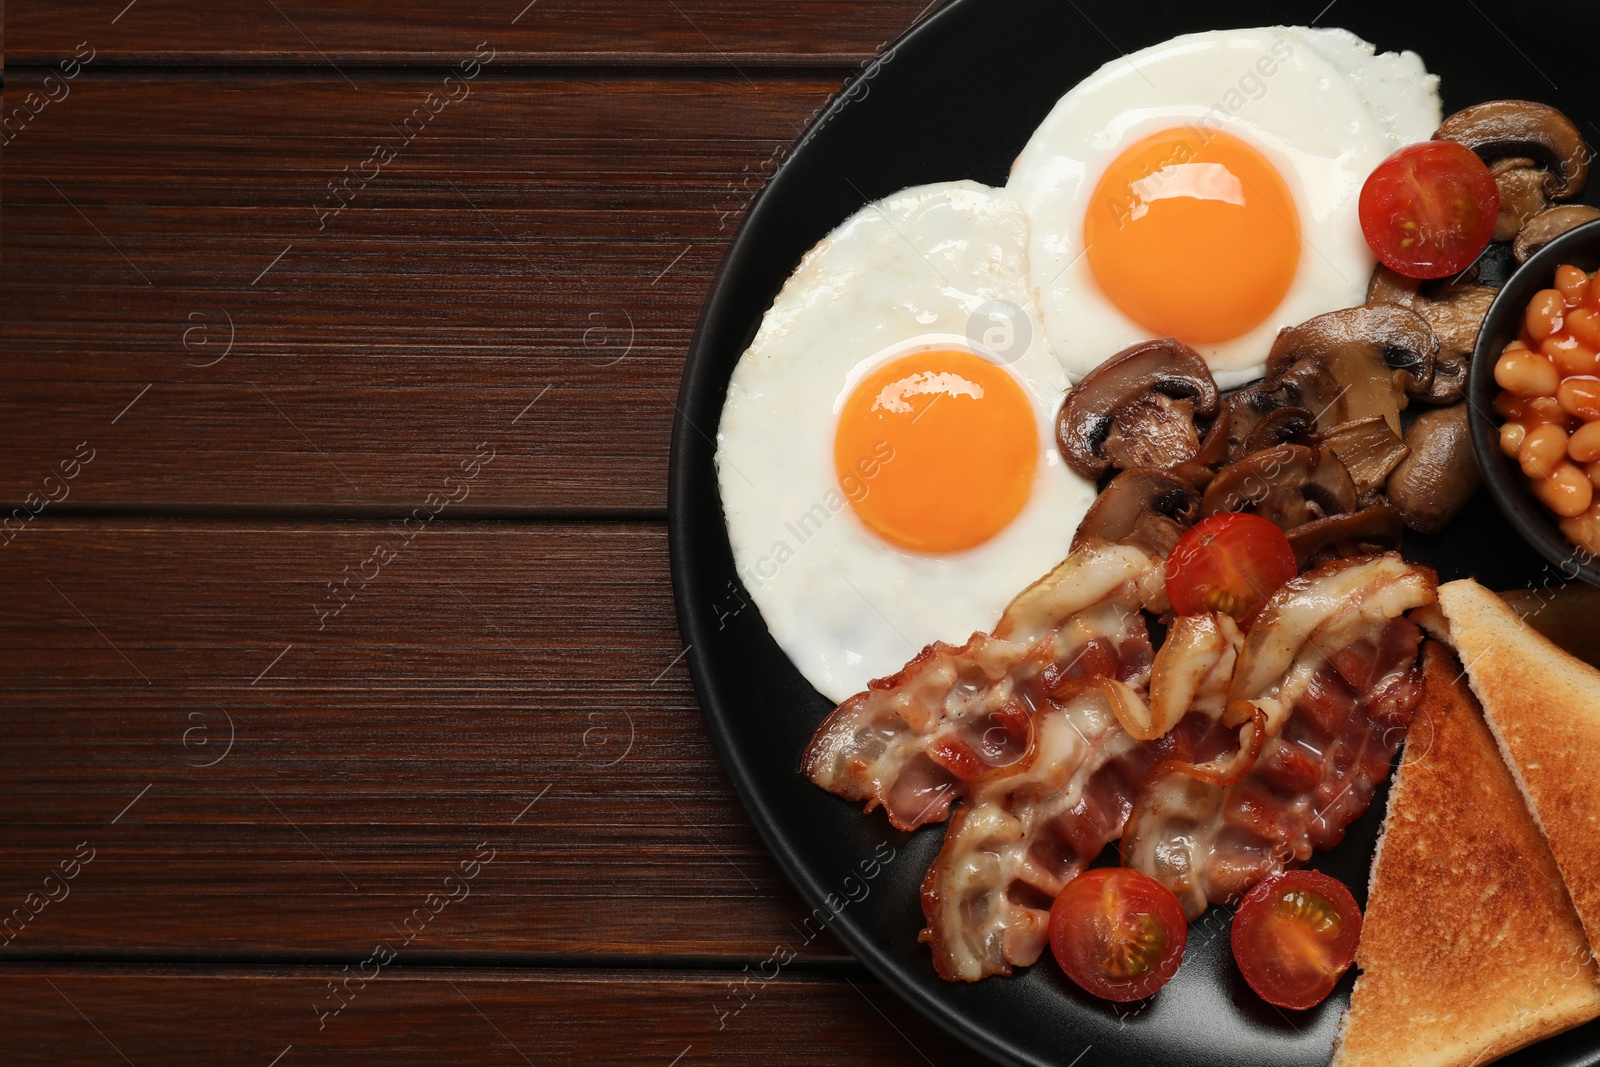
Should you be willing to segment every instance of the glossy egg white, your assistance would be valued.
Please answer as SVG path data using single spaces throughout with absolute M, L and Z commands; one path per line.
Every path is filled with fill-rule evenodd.
M 1028 218 L 1014 198 L 972 181 L 914 187 L 863 207 L 809 251 L 766 313 L 756 336 L 733 372 L 717 432 L 716 466 L 729 537 L 740 579 L 773 637 L 816 689 L 836 703 L 865 688 L 868 680 L 893 673 L 932 640 L 962 643 L 975 631 L 990 629 L 1010 599 L 1061 560 L 1095 489 L 1064 466 L 1054 442 L 1053 422 L 1067 383 L 1028 293 Z M 1040 451 L 1031 495 L 1016 518 L 990 541 L 958 553 L 927 555 L 904 551 L 881 540 L 858 518 L 839 484 L 832 455 L 837 411 L 855 383 L 871 369 L 920 347 L 968 349 L 1009 368 L 1032 404 Z M 950 506 L 961 506 L 962 486 L 949 485 Z M 739 600 L 725 598 L 724 614 L 742 611 Z
M 1281 172 L 1299 209 L 1302 249 L 1295 277 L 1275 311 L 1256 327 L 1230 340 L 1196 346 L 1225 388 L 1259 377 L 1276 331 L 1324 312 L 1361 303 L 1375 261 L 1360 230 L 1357 207 L 1360 190 L 1372 168 L 1399 147 L 1429 138 L 1441 120 L 1437 81 L 1413 52 L 1382 54 L 1347 31 L 1278 27 L 1188 34 L 1111 61 L 1067 93 L 1040 125 L 1015 162 L 1006 188 L 1023 204 L 1031 223 L 1030 277 L 1050 341 L 1072 381 L 1078 381 L 1108 356 L 1150 335 L 1101 293 L 1084 252 L 1084 221 L 1092 194 L 1105 171 L 1128 146 L 1158 131 L 1193 124 L 1227 131 L 1257 148 Z M 1183 269 L 1183 263 L 1168 263 L 1159 269 Z

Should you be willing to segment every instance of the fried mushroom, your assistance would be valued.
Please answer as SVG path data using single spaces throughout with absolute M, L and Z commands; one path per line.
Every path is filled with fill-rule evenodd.
M 1408 394 L 1426 393 L 1431 387 L 1438 344 L 1425 318 L 1399 304 L 1379 303 L 1329 312 L 1280 331 L 1268 355 L 1266 370 L 1269 382 L 1276 379 L 1298 361 L 1312 356 L 1329 370 L 1341 390 L 1337 411 L 1318 415 L 1319 426 L 1359 420 L 1382 415 L 1398 435 L 1400 431 L 1399 412 L 1406 404 Z
M 1439 532 L 1461 511 L 1477 488 L 1481 477 L 1471 442 L 1467 403 L 1423 412 L 1406 432 L 1405 442 L 1410 452 L 1387 479 L 1387 495 L 1409 528 L 1424 534 Z
M 1117 475 L 1097 497 L 1080 523 L 1072 543 L 1072 551 L 1076 552 L 1088 538 L 1099 538 L 1116 544 L 1132 544 L 1163 556 L 1170 553 L 1174 544 L 1196 519 L 1201 495 L 1189 482 L 1170 472 L 1153 468 L 1135 468 Z
M 1351 513 L 1315 519 L 1286 532 L 1300 569 L 1304 571 L 1329 560 L 1398 550 L 1403 537 L 1404 525 L 1401 515 L 1394 507 L 1376 504 Z
M 1490 286 L 1471 284 L 1449 284 L 1435 288 L 1423 287 L 1416 279 L 1409 279 L 1380 264 L 1369 282 L 1367 304 L 1394 303 L 1413 311 L 1426 320 L 1438 344 L 1433 380 L 1426 391 L 1412 394 L 1416 400 L 1431 404 L 1449 404 L 1460 400 L 1465 390 L 1468 366 L 1482 322 L 1498 291 Z
M 1525 100 L 1496 100 L 1468 107 L 1446 118 L 1434 135 L 1435 140 L 1451 140 L 1470 148 L 1490 164 L 1507 159 L 1527 159 L 1543 166 L 1540 181 L 1543 196 L 1562 202 L 1578 194 L 1586 182 L 1589 152 L 1579 129 L 1560 111 L 1547 105 Z
M 1562 234 L 1580 225 L 1600 218 L 1600 209 L 1586 205 L 1563 205 L 1545 210 L 1527 221 L 1516 235 L 1512 243 L 1513 256 L 1518 263 L 1523 263 L 1539 249 Z
M 1216 415 L 1220 395 L 1207 363 L 1192 349 L 1172 338 L 1135 344 L 1105 361 L 1070 391 L 1057 419 L 1057 439 L 1061 454 L 1071 468 L 1085 478 L 1098 479 L 1113 466 L 1173 466 L 1193 458 L 1200 446 L 1192 420 Z
M 1360 494 L 1343 464 L 1329 451 L 1288 443 L 1243 457 L 1223 468 L 1206 488 L 1200 503 L 1201 518 L 1222 512 L 1250 510 L 1288 531 L 1313 520 L 1357 510 Z

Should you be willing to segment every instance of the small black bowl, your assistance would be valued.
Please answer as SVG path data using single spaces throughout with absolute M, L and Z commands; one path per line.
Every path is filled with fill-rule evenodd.
M 1520 322 L 1532 297 L 1541 290 L 1552 287 L 1557 266 L 1570 263 L 1592 272 L 1600 267 L 1600 219 L 1571 229 L 1538 251 L 1508 279 L 1491 306 L 1480 329 L 1470 369 L 1468 392 L 1472 443 L 1481 472 L 1495 502 L 1524 539 L 1569 579 L 1580 577 L 1591 584 L 1600 585 L 1600 566 L 1595 555 L 1569 541 L 1559 530 L 1555 517 L 1532 493 L 1517 463 L 1502 453 L 1499 446 L 1499 420 L 1492 407 L 1500 389 L 1494 379 L 1494 366 L 1505 346 L 1518 335 Z

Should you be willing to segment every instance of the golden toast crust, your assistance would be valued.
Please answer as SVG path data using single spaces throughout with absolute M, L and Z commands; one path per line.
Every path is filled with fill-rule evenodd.
M 1592 945 L 1600 945 L 1600 671 L 1569 655 L 1537 633 L 1497 596 L 1475 582 L 1459 581 L 1439 587 L 1440 604 L 1450 622 L 1451 635 L 1488 722 L 1549 844 Z
M 1487 1062 L 1600 1015 L 1600 975 L 1551 853 L 1527 809 L 1474 700 L 1459 679 L 1460 667 L 1444 647 L 1429 641 L 1423 655 L 1425 691 L 1391 795 L 1356 962 L 1362 968 L 1333 1061 L 1335 1067 L 1460 1067 Z

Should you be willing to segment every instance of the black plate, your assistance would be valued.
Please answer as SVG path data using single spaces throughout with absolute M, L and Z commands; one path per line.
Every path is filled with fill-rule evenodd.
M 1326 0 L 1298 4 L 1157 2 L 1076 4 L 1068 0 L 961 0 L 919 25 L 862 72 L 806 132 L 748 212 L 708 298 L 682 379 L 669 488 L 672 570 L 681 626 L 701 707 L 730 777 L 764 839 L 802 894 L 837 935 L 880 979 L 950 1032 L 1003 1063 L 1043 1065 L 1138 1063 L 1323 1067 L 1352 978 L 1317 1010 L 1283 1013 L 1254 997 L 1232 966 L 1226 914 L 1215 908 L 1195 924 L 1180 973 L 1155 999 L 1121 1008 L 1080 995 L 1048 959 L 1009 978 L 954 985 L 939 981 L 916 934 L 923 924 L 916 890 L 942 839 L 942 826 L 907 835 L 808 784 L 796 771 L 800 752 L 831 705 L 808 685 L 770 637 L 737 579 L 723 523 L 713 462 L 714 437 L 729 375 L 773 297 L 807 248 L 867 201 L 919 183 L 969 178 L 1000 186 L 1029 134 L 1063 93 L 1107 60 L 1187 31 L 1317 20 Z M 1600 64 L 1593 62 L 1600 12 L 1590 0 L 1557 4 L 1424 4 L 1335 0 L 1319 24 L 1344 26 L 1385 50 L 1413 49 L 1441 76 L 1446 112 L 1489 98 L 1524 97 L 1560 106 L 1600 143 Z M 1496 589 L 1557 581 L 1482 493 L 1443 537 L 1409 539 L 1408 554 L 1438 567 L 1443 580 L 1475 574 Z M 1386 800 L 1382 792 L 1340 846 L 1315 864 L 1351 884 L 1363 904 L 1370 857 Z M 1600 1065 L 1600 1025 L 1592 1024 L 1524 1052 L 1515 1063 Z M 817 923 L 773 950 L 799 949 Z

